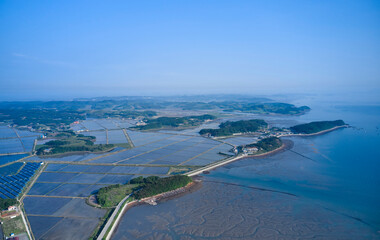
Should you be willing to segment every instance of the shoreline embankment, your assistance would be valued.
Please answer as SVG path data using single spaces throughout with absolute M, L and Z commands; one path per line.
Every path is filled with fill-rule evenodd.
M 305 134 L 295 134 L 281 135 L 277 137 L 291 137 L 298 136 L 302 137 L 315 136 L 321 135 L 335 130 L 343 128 L 347 128 L 351 126 L 348 125 L 341 125 L 343 126 L 338 126 L 328 129 L 320 131 L 315 133 Z
M 106 236 L 107 240 L 112 238 L 112 236 L 117 228 L 120 221 L 121 217 L 123 217 L 129 209 L 135 206 L 146 204 L 156 205 L 158 200 L 158 202 L 168 200 L 179 197 L 188 193 L 198 190 L 201 186 L 201 180 L 196 176 L 205 172 L 244 158 L 261 158 L 271 156 L 280 152 L 288 150 L 292 148 L 294 144 L 292 140 L 284 140 L 281 146 L 271 151 L 259 154 L 253 155 L 242 154 L 225 159 L 218 162 L 213 163 L 209 165 L 183 174 L 193 178 L 194 180 L 186 186 L 178 189 L 163 193 L 137 201 L 130 202 L 123 206 L 123 207 L 117 216 L 110 230 Z M 343 126 L 339 126 L 311 134 L 295 134 L 279 136 L 279 137 L 306 136 L 314 136 L 323 134 L 340 128 L 345 128 L 349 125 L 345 125 Z
M 203 182 L 199 178 L 195 177 L 192 182 L 191 182 L 184 187 L 179 188 L 171 191 L 159 194 L 139 200 L 135 200 L 131 202 L 126 202 L 124 206 L 121 205 L 127 200 L 126 198 L 117 210 L 114 217 L 112 217 L 112 222 L 106 225 L 106 227 L 99 236 L 98 240 L 104 239 L 108 240 L 111 239 L 118 226 L 121 219 L 126 213 L 132 207 L 144 204 L 157 205 L 153 203 L 170 200 L 171 199 L 176 198 L 195 191 L 201 188 Z M 116 217 L 116 219 L 113 218 Z

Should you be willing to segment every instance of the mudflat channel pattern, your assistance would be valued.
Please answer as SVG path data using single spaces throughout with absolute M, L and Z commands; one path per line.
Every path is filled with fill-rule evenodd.
M 336 214 L 317 205 L 306 203 L 295 196 L 251 189 L 222 183 L 208 182 L 208 177 L 205 177 L 202 188 L 196 192 L 179 198 L 164 202 L 160 202 L 157 206 L 143 205 L 129 209 L 120 223 L 112 239 L 122 240 L 127 239 L 179 239 L 183 240 L 198 239 L 293 239 L 363 239 L 363 226 L 352 219 Z M 366 239 L 376 239 L 376 235 L 366 235 Z
M 99 154 L 87 154 L 42 158 L 35 156 L 24 158 L 23 161 L 36 162 L 45 162 L 45 167 L 27 193 L 23 201 L 27 219 L 31 227 L 35 239 L 88 239 L 106 212 L 106 210 L 94 208 L 85 203 L 88 196 L 95 193 L 100 188 L 113 184 L 123 184 L 137 176 L 147 176 L 151 175 L 168 176 L 173 167 L 187 169 L 205 165 L 225 158 L 227 156 L 219 153 L 228 152 L 233 146 L 229 144 L 201 137 L 196 135 L 174 132 L 142 132 L 129 130 L 125 128 L 133 126 L 134 122 L 111 119 L 103 119 L 99 120 L 89 119 L 73 126 L 73 130 L 78 131 L 83 134 L 97 136 L 97 143 L 129 143 L 130 148 L 117 147 L 110 152 Z

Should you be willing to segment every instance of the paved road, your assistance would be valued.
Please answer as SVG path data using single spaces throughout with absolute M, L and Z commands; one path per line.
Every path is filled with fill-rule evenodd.
M 117 214 L 124 203 L 131 195 L 130 193 L 130 195 L 126 196 L 117 206 L 111 216 L 108 220 L 105 226 L 98 237 L 97 240 L 102 240 L 110 226 L 113 222 Z M 112 234 L 113 230 L 117 224 L 117 221 L 114 222 L 116 223 L 112 226 L 111 230 L 106 238 L 106 239 L 110 239 L 110 238 Z M 119 214 L 118 218 L 120 218 L 122 215 L 123 214 Z M 124 207 L 125 207 L 129 204 L 127 203 Z

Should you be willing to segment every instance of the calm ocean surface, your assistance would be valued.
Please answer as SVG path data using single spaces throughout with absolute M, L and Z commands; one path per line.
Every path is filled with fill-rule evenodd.
M 204 184 L 201 190 L 176 199 L 167 201 L 155 206 L 139 206 L 131 209 L 125 214 L 113 239 L 144 239 L 148 238 L 179 239 L 228 239 L 233 238 L 254 239 L 277 238 L 290 239 L 299 238 L 344 239 L 378 239 L 380 227 L 380 106 L 311 106 L 313 110 L 306 115 L 291 117 L 266 117 L 267 121 L 276 126 L 288 126 L 309 121 L 342 119 L 353 127 L 334 131 L 320 136 L 288 138 L 294 142 L 294 147 L 290 150 L 263 159 L 244 159 L 217 169 L 203 176 Z M 244 235 L 241 231 L 226 231 L 222 223 L 235 223 L 238 218 L 243 218 L 245 222 L 233 228 L 252 226 L 255 230 Z M 154 226 L 155 235 L 148 234 L 148 226 Z M 257 187 L 266 189 L 270 191 L 255 190 L 249 187 Z M 164 227 L 157 225 L 160 221 L 165 221 Z M 202 213 L 196 212 L 206 206 Z M 209 215 L 202 215 L 210 209 Z M 295 195 L 291 197 L 284 193 Z M 277 193 L 270 190 L 284 192 Z M 302 219 L 301 223 L 294 223 Z M 272 220 L 266 221 L 269 216 Z M 276 222 L 280 217 L 282 221 Z

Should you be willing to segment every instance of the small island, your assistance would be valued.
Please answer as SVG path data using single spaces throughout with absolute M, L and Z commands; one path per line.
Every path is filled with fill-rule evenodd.
M 161 178 L 157 176 L 150 176 L 145 178 L 141 176 L 131 180 L 126 184 L 118 184 L 100 188 L 96 196 L 98 202 L 101 207 L 113 207 L 117 205 L 122 199 L 131 194 L 131 198 L 138 200 L 149 197 L 166 192 L 172 191 L 185 186 L 192 182 L 192 178 L 185 175 L 176 175 L 172 176 Z
M 138 126 L 132 128 L 140 130 L 156 130 L 166 128 L 172 129 L 185 128 L 191 127 L 198 126 L 207 121 L 213 120 L 217 118 L 216 117 L 212 115 L 208 114 L 204 114 L 204 115 L 195 116 L 177 117 L 162 117 L 147 119 L 146 120 L 139 123 Z
M 223 105 L 224 111 L 229 112 L 237 111 L 249 113 L 266 114 L 290 115 L 300 115 L 304 114 L 309 111 L 311 109 L 307 106 L 296 107 L 295 105 L 286 103 L 271 102 L 269 103 L 237 103 L 231 102 L 229 103 L 224 103 Z
M 101 152 L 108 151 L 112 150 L 115 146 L 114 144 L 94 144 L 96 138 L 93 136 L 85 136 L 81 134 L 76 134 L 71 131 L 66 131 L 58 133 L 54 136 L 55 140 L 49 141 L 42 145 L 36 145 L 36 154 L 40 156 L 47 155 L 52 155 L 65 154 L 79 152 Z
M 237 151 L 240 153 L 245 153 L 250 155 L 254 155 L 267 153 L 275 150 L 281 147 L 282 147 L 283 144 L 281 139 L 277 137 L 270 137 L 259 140 L 257 143 L 254 143 L 237 147 Z
M 256 132 L 263 129 L 267 127 L 268 125 L 264 120 L 260 119 L 254 119 L 250 120 L 242 120 L 233 122 L 229 121 L 222 123 L 219 125 L 219 129 L 203 129 L 198 133 L 201 135 L 206 135 L 214 137 L 222 137 L 229 136 L 235 134 L 247 133 Z
M 300 124 L 292 127 L 290 127 L 290 131 L 295 134 L 314 134 L 321 133 L 325 131 L 332 130 L 339 127 L 345 127 L 348 125 L 342 120 L 337 120 L 333 121 L 317 121 L 304 124 Z

